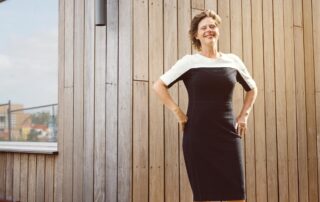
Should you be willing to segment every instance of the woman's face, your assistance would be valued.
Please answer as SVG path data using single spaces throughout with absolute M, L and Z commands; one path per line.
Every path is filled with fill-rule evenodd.
M 219 35 L 219 28 L 217 27 L 214 19 L 210 17 L 206 17 L 200 21 L 198 25 L 198 29 L 196 37 L 196 39 L 200 40 L 201 46 L 208 45 L 212 45 L 213 43 L 218 41 Z

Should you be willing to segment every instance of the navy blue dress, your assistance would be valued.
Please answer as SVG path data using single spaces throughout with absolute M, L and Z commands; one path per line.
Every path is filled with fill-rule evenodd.
M 240 58 L 234 54 L 224 54 L 215 60 L 198 54 L 186 55 L 179 60 L 168 71 L 159 77 L 169 88 L 178 81 L 182 79 L 188 93 L 188 107 L 186 115 L 188 119 L 183 132 L 183 153 L 189 180 L 193 193 L 193 198 L 195 201 L 214 200 L 241 200 L 246 199 L 241 137 L 237 134 L 235 127 L 236 122 L 232 106 L 232 99 L 234 87 L 238 81 L 247 92 L 257 86 Z

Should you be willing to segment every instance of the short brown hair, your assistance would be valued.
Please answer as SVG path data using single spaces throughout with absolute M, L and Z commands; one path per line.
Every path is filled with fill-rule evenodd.
M 198 14 L 194 16 L 191 22 L 189 33 L 189 36 L 193 46 L 198 50 L 201 50 L 201 45 L 200 40 L 196 39 L 195 37 L 197 33 L 198 29 L 198 24 L 199 26 L 200 21 L 206 17 L 210 17 L 215 20 L 217 27 L 221 22 L 221 17 L 212 10 L 209 10 L 207 9 Z

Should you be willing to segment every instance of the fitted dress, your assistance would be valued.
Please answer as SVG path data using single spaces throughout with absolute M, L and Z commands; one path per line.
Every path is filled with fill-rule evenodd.
M 237 81 L 241 84 L 246 92 L 256 87 L 256 84 L 242 61 L 237 55 L 230 53 L 221 53 L 221 57 L 214 59 L 209 58 L 198 53 L 190 55 L 186 55 L 181 58 L 168 70 L 164 74 L 159 77 L 166 85 L 169 89 L 176 81 L 182 80 L 188 92 L 188 104 L 187 115 L 188 119 L 183 132 L 183 140 L 182 144 L 185 163 L 188 177 L 193 193 L 193 198 L 195 201 L 214 200 L 241 200 L 246 199 L 242 152 L 241 136 L 237 134 L 235 126 L 236 122 L 232 106 L 232 99 L 234 87 Z

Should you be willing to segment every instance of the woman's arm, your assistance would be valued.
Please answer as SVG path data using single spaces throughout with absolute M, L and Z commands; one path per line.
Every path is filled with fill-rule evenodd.
M 247 120 L 253 105 L 256 99 L 258 91 L 257 88 L 255 88 L 251 90 L 246 92 L 245 98 L 242 109 L 241 109 L 240 113 L 237 118 L 236 123 L 236 127 L 237 131 L 240 135 L 241 136 L 245 134 L 246 133 L 247 125 Z
M 153 88 L 154 90 L 160 98 L 164 105 L 175 114 L 176 117 L 179 122 L 180 126 L 183 131 L 184 127 L 184 126 L 187 121 L 187 117 L 180 108 L 173 100 L 170 94 L 169 93 L 167 86 L 165 85 L 161 79 L 159 79 L 153 84 Z

